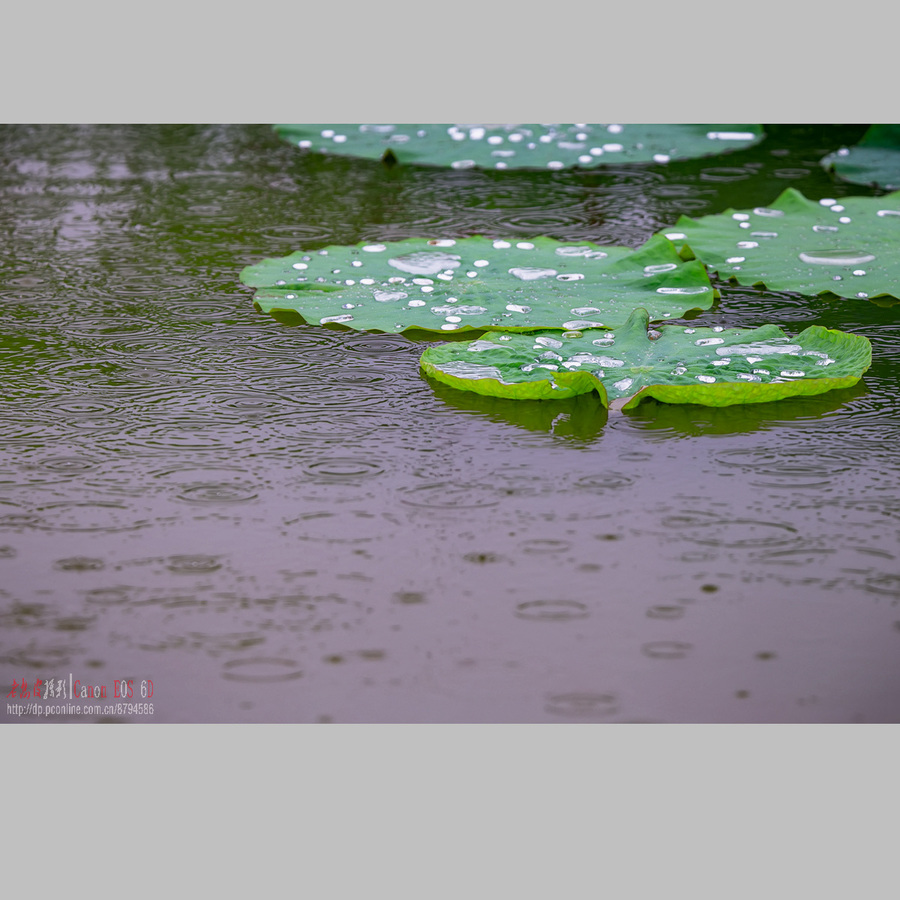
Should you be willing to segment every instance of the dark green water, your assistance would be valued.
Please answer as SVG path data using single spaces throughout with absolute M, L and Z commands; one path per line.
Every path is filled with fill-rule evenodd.
M 864 334 L 872 341 L 874 364 L 858 387 L 813 398 L 718 410 L 647 402 L 633 413 L 608 415 L 596 399 L 544 404 L 484 399 L 428 383 L 417 369 L 423 345 L 402 337 L 290 325 L 257 312 L 238 274 L 248 263 L 326 245 L 423 237 L 550 237 L 636 247 L 678 217 L 767 204 L 789 185 L 813 199 L 878 193 L 831 179 L 817 160 L 862 135 L 864 126 L 774 126 L 755 148 L 705 160 L 582 171 L 528 172 L 406 168 L 301 154 L 264 126 L 0 127 L 0 671 L 0 721 L 37 721 L 10 711 L 37 680 L 104 687 L 114 706 L 116 682 L 132 680 L 137 708 L 47 715 L 45 721 L 248 722 L 900 722 L 900 446 L 898 309 L 863 301 L 829 301 L 729 287 L 703 324 L 754 325 L 772 321 L 793 333 L 813 323 Z M 41 709 L 85 700 L 40 697 Z

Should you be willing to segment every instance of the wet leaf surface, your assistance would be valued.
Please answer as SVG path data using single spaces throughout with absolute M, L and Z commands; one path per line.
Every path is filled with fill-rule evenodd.
M 872 124 L 856 145 L 849 147 L 844 147 L 822 159 L 822 165 L 840 179 L 855 184 L 879 187 L 894 190 L 900 188 L 900 124 Z
M 677 317 L 692 309 L 709 309 L 716 296 L 702 263 L 681 260 L 671 242 L 657 235 L 636 251 L 623 247 L 600 247 L 588 242 L 562 242 L 543 237 L 525 241 L 493 240 L 483 237 L 459 239 L 415 239 L 391 243 L 363 243 L 350 247 L 333 247 L 267 260 L 242 270 L 241 281 L 257 289 L 253 301 L 265 312 L 296 312 L 308 323 L 390 332 L 416 330 L 439 331 L 605 328 L 624 324 L 633 309 L 643 306 L 654 320 Z
M 478 167 L 495 169 L 518 168 L 558 169 L 578 166 L 588 168 L 617 163 L 665 163 L 672 159 L 704 157 L 751 146 L 764 138 L 760 125 L 652 124 L 547 124 L 507 125 L 391 124 L 280 124 L 273 126 L 280 137 L 297 147 L 315 152 L 433 166 L 448 166 L 460 169 Z
M 727 209 L 724 213 L 693 219 L 682 215 L 674 225 L 660 232 L 676 243 L 685 258 L 697 257 L 721 276 L 743 285 L 763 285 L 772 290 L 791 291 L 808 295 L 831 294 L 847 298 L 900 298 L 900 191 L 880 197 L 845 197 L 838 201 L 827 197 L 817 202 L 806 198 L 798 191 L 789 187 L 769 206 L 741 210 Z
M 622 328 L 607 332 L 576 332 L 494 336 L 464 344 L 445 344 L 425 350 L 420 363 L 430 377 L 463 390 L 512 399 L 563 399 L 596 390 L 606 406 L 630 409 L 649 396 L 666 403 L 687 403 L 716 406 L 767 402 L 800 395 L 813 395 L 855 384 L 871 364 L 871 346 L 866 338 L 812 325 L 792 339 L 774 324 L 751 330 L 664 325 L 651 329 L 646 311 L 638 309 Z

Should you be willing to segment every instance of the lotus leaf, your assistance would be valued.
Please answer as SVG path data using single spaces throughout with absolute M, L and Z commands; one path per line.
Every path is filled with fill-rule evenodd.
M 900 188 L 900 124 L 875 124 L 870 127 L 855 146 L 841 149 L 823 158 L 821 162 L 825 168 L 831 170 L 840 179 L 856 184 L 869 186 L 873 185 L 892 190 Z
M 715 406 L 766 402 L 799 395 L 813 395 L 855 384 L 871 364 L 871 345 L 866 337 L 810 326 L 792 339 L 774 324 L 754 329 L 730 329 L 666 324 L 650 330 L 647 310 L 636 309 L 623 327 L 607 332 L 538 333 L 527 335 L 500 334 L 466 343 L 455 342 L 431 347 L 422 354 L 420 365 L 427 375 L 454 387 L 487 395 L 517 399 L 561 399 L 596 390 L 607 407 L 630 409 L 649 396 L 666 403 L 687 403 Z
M 648 162 L 664 163 L 676 158 L 691 158 L 716 155 L 728 150 L 745 148 L 759 142 L 764 137 L 760 125 L 600 124 L 521 125 L 375 124 L 348 125 L 334 124 L 281 124 L 273 126 L 278 135 L 295 146 L 319 152 L 408 163 L 459 168 L 481 167 L 495 169 L 518 168 L 560 169 L 568 167 L 594 167 L 605 164 Z
M 709 309 L 717 297 L 704 266 L 698 261 L 684 262 L 669 240 L 657 235 L 636 251 L 623 247 L 600 247 L 588 242 L 561 242 L 544 236 L 527 241 L 492 240 L 484 237 L 373 243 L 303 252 L 249 266 L 240 273 L 242 282 L 257 289 L 253 300 L 264 312 L 294 311 L 310 324 L 341 325 L 356 329 L 395 332 L 418 330 L 435 331 L 568 329 L 603 328 L 624 324 L 634 307 L 645 307 L 654 320 L 681 316 L 690 309 Z
M 677 244 L 684 259 L 696 257 L 724 277 L 743 285 L 762 285 L 770 289 L 812 295 L 829 293 L 848 298 L 900 297 L 900 192 L 874 197 L 809 200 L 796 190 L 788 187 L 770 207 L 741 210 L 728 209 L 723 213 L 694 219 L 684 216 L 662 233 Z

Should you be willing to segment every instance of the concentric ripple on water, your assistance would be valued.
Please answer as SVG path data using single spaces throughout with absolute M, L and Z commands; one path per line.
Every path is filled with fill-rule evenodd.
M 522 543 L 521 548 L 523 552 L 530 554 L 553 554 L 568 551 L 572 549 L 572 543 L 568 541 L 553 539 L 532 539 Z
M 553 622 L 563 622 L 586 618 L 589 614 L 588 607 L 584 604 L 576 601 L 562 600 L 539 600 L 537 601 L 529 601 L 518 604 L 515 609 L 515 615 L 519 618 L 532 621 Z
M 400 490 L 399 495 L 400 502 L 409 506 L 431 509 L 455 510 L 478 509 L 497 505 L 501 501 L 496 489 L 486 485 L 462 485 L 451 482 L 439 482 Z
M 581 477 L 574 482 L 574 487 L 580 490 L 599 491 L 616 490 L 633 484 L 635 478 L 623 473 L 610 470 Z
M 682 659 L 688 656 L 693 648 L 690 643 L 675 641 L 656 641 L 645 643 L 641 649 L 644 655 L 653 659 L 662 659 L 667 660 Z
M 800 539 L 797 530 L 793 525 L 777 522 L 768 522 L 749 518 L 721 516 L 717 514 L 698 511 L 670 515 L 663 518 L 662 523 L 667 529 L 671 529 L 680 539 L 703 545 L 722 548 L 766 548 L 787 545 Z
M 222 564 L 217 556 L 201 555 L 177 555 L 169 558 L 166 566 L 169 571 L 178 574 L 206 574 L 214 572 L 221 568 Z
M 218 483 L 203 483 L 182 487 L 176 495 L 180 499 L 193 503 L 206 504 L 225 504 L 246 502 L 256 499 L 258 495 L 254 487 L 246 484 Z
M 840 475 L 857 467 L 860 461 L 848 452 L 802 447 L 782 447 L 774 445 L 767 447 L 739 448 L 728 449 L 714 453 L 714 459 L 723 466 L 739 468 L 751 474 L 749 483 L 760 487 L 816 488 L 828 486 Z
M 303 673 L 298 667 L 297 662 L 291 659 L 274 657 L 256 657 L 258 658 L 232 660 L 224 663 L 222 676 L 228 680 L 249 683 L 273 683 L 290 681 L 302 677 Z
M 619 702 L 616 694 L 606 693 L 580 692 L 568 692 L 548 695 L 545 707 L 547 712 L 557 716 L 579 719 L 605 718 L 616 713 L 619 708 Z
M 354 481 L 374 477 L 383 473 L 385 469 L 379 463 L 365 459 L 349 457 L 333 457 L 320 459 L 307 463 L 303 466 L 305 472 L 316 479 L 328 481 Z
M 57 560 L 53 565 L 54 568 L 61 571 L 85 572 L 92 571 L 101 571 L 105 566 L 103 559 L 88 557 L 70 557 Z

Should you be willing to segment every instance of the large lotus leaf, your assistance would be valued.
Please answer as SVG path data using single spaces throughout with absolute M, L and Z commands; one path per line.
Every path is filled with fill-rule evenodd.
M 792 339 L 774 324 L 754 329 L 730 329 L 669 324 L 650 330 L 648 312 L 637 308 L 624 327 L 608 332 L 539 333 L 528 335 L 503 334 L 466 343 L 457 342 L 430 347 L 422 355 L 420 365 L 427 375 L 454 387 L 491 396 L 519 399 L 561 399 L 596 390 L 607 407 L 630 409 L 649 396 L 667 403 L 687 403 L 715 406 L 766 402 L 799 395 L 812 395 L 855 384 L 871 364 L 871 346 L 867 338 L 812 325 Z
M 900 297 L 900 191 L 879 197 L 846 197 L 837 202 L 833 199 L 809 200 L 796 190 L 788 187 L 770 207 L 726 212 L 694 219 L 682 215 L 674 226 L 661 232 L 677 244 L 684 258 L 697 257 L 722 276 L 744 285 L 763 285 L 771 290 L 789 291 L 810 295 L 830 293 L 847 298 Z
M 869 186 L 873 185 L 892 190 L 900 188 L 900 124 L 875 124 L 870 127 L 855 146 L 841 149 L 834 153 L 828 155 L 821 160 L 822 165 L 844 181 Z
M 528 241 L 493 240 L 482 237 L 438 240 L 414 239 L 391 243 L 369 243 L 296 253 L 287 257 L 265 260 L 242 270 L 241 281 L 257 289 L 254 301 L 265 312 L 294 311 L 310 324 L 336 324 L 362 330 L 397 332 L 420 329 L 430 331 L 570 329 L 615 327 L 624 323 L 635 307 L 646 307 L 654 320 L 680 316 L 690 309 L 710 309 L 717 295 L 701 262 L 683 261 L 669 240 L 657 235 L 636 251 L 623 247 L 599 247 L 588 242 L 561 242 L 544 236 Z
M 314 151 L 372 159 L 386 159 L 399 162 L 459 168 L 480 167 L 493 169 L 591 167 L 610 163 L 667 162 L 671 159 L 703 157 L 750 146 L 760 141 L 764 135 L 759 125 L 605 124 L 514 125 L 384 124 L 281 124 L 273 126 L 279 136 L 296 146 Z

